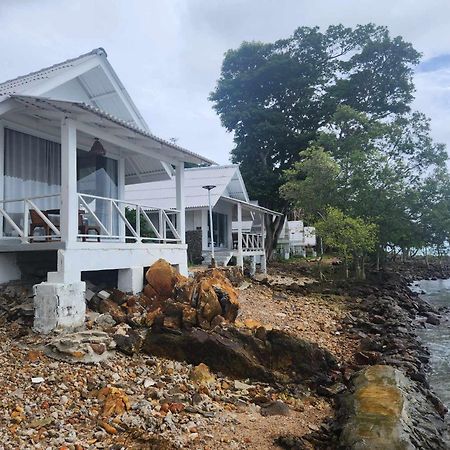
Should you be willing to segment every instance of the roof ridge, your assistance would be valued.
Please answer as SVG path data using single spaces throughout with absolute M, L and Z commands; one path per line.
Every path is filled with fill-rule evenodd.
M 80 55 L 52 65 L 23 75 L 18 76 L 14 78 L 1 82 L 0 85 L 1 86 L 5 84 L 20 80 L 28 77 L 33 76 L 45 71 L 55 69 L 56 67 L 71 63 L 79 59 L 92 55 L 100 55 L 104 54 L 106 57 L 107 55 L 106 51 L 101 47 L 93 49 L 89 52 Z

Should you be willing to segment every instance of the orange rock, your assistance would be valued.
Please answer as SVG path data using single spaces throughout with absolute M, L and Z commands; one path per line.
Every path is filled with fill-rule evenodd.
M 118 432 L 116 428 L 103 421 L 98 424 L 109 434 L 117 434 Z
M 160 411 L 164 412 L 168 412 L 170 408 L 169 404 L 167 403 L 163 403 L 160 408 Z
M 147 284 L 144 288 L 144 293 L 145 297 L 150 300 L 155 298 L 159 295 L 158 294 L 154 288 L 149 284 Z
M 197 310 L 187 305 L 183 306 L 182 314 L 182 318 L 183 324 L 194 326 L 197 324 Z
M 99 391 L 97 399 L 104 402 L 102 413 L 102 417 L 110 417 L 114 415 L 119 415 L 129 410 L 131 406 L 128 397 L 122 389 L 113 387 L 105 387 Z
M 146 277 L 148 283 L 162 300 L 173 296 L 175 285 L 179 282 L 186 279 L 186 278 L 177 273 L 177 271 L 166 261 L 162 259 L 159 259 L 147 270 Z M 148 297 L 148 292 L 144 292 Z
M 145 317 L 143 326 L 144 325 L 149 327 L 152 326 L 157 316 L 159 316 L 163 313 L 162 312 L 160 308 L 156 309 L 156 310 L 148 312 Z
M 39 360 L 43 355 L 42 351 L 30 350 L 27 355 L 27 359 L 31 362 L 35 362 Z
M 194 280 L 194 284 L 192 298 L 192 303 L 196 308 L 200 310 L 199 321 L 202 322 L 202 318 L 210 323 L 214 317 L 220 315 L 224 317 L 229 322 L 234 322 L 238 313 L 239 305 L 237 298 L 237 294 L 231 283 L 221 270 L 214 268 L 197 274 Z
M 262 326 L 261 322 L 258 321 L 253 319 L 245 319 L 243 322 L 244 326 L 247 328 L 252 329 L 256 329 Z
M 169 407 L 169 409 L 172 413 L 173 414 L 177 414 L 184 410 L 184 404 L 180 403 L 171 403 Z

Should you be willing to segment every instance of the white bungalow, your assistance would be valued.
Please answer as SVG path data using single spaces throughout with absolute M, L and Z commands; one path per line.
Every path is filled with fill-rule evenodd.
M 63 327 L 75 327 L 83 324 L 85 312 L 85 283 L 81 281 L 83 272 L 118 269 L 118 285 L 122 290 L 136 292 L 142 289 L 144 268 L 159 258 L 165 258 L 183 273 L 187 274 L 183 185 L 185 164 L 211 164 L 209 160 L 153 135 L 108 61 L 104 49 L 97 49 L 82 56 L 0 84 L 0 171 L 2 178 L 0 185 L 0 283 L 21 277 L 17 258 L 27 252 L 41 252 L 43 258 L 54 254 L 55 267 L 47 276 L 47 281 L 35 285 L 35 329 L 44 332 Z M 159 206 L 131 203 L 124 198 L 125 185 L 144 182 L 151 184 L 162 180 L 173 180 L 176 193 L 173 202 Z M 142 223 L 151 228 L 152 236 L 142 236 L 140 228 Z
M 316 231 L 315 227 L 310 227 L 304 226 L 304 222 L 300 220 L 293 220 L 289 221 L 286 219 L 278 240 L 278 251 L 284 259 L 289 259 L 290 256 L 300 256 L 305 257 L 308 251 L 310 251 L 312 255 L 315 255 L 316 239 Z
M 238 165 L 227 165 L 185 169 L 186 239 L 188 243 L 190 257 L 195 261 L 199 256 L 203 258 L 203 263 L 209 263 L 211 259 L 211 246 L 208 191 L 203 186 L 215 186 L 211 191 L 214 253 L 216 264 L 227 265 L 233 256 L 238 264 L 243 268 L 244 258 L 249 258 L 253 271 L 258 260 L 261 265 L 261 271 L 266 272 L 266 260 L 264 246 L 265 235 L 264 222 L 264 215 L 274 216 L 280 214 L 260 206 L 250 200 Z M 139 202 L 155 205 L 159 207 L 174 207 L 176 203 L 176 188 L 174 180 L 165 180 L 152 183 L 145 183 L 126 186 L 126 199 L 131 202 Z

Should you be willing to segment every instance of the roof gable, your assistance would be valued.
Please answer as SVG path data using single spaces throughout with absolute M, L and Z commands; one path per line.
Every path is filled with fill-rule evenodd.
M 208 206 L 208 192 L 201 187 L 210 184 L 217 186 L 211 191 L 211 203 L 213 208 L 221 197 L 230 197 L 249 202 L 248 196 L 238 165 L 228 165 L 226 166 L 213 166 L 207 167 L 186 169 L 184 182 L 185 204 L 186 208 L 200 208 Z M 146 206 L 172 208 L 176 208 L 176 201 L 175 178 L 169 180 L 159 181 L 148 183 L 143 183 L 126 186 L 126 196 L 127 201 L 140 203 Z
M 105 111 L 114 116 L 145 130 L 149 130 L 148 126 L 130 97 L 125 88 L 107 59 L 107 53 L 100 47 L 80 56 L 5 82 L 0 84 L 0 102 L 12 95 L 44 96 L 52 99 L 82 102 Z

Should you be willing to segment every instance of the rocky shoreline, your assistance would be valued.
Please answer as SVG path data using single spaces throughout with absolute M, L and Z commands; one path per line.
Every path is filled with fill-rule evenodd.
M 0 448 L 47 448 L 46 443 L 70 450 L 102 448 L 146 448 L 144 443 L 159 438 L 151 448 L 242 449 L 345 449 L 408 448 L 445 449 L 445 407 L 428 386 L 429 353 L 416 337 L 418 327 L 432 327 L 439 323 L 441 313 L 409 288 L 413 280 L 427 278 L 446 278 L 448 268 L 401 267 L 397 271 L 372 272 L 365 282 L 341 281 L 318 283 L 293 266 L 273 267 L 270 276 L 246 281 L 231 271 L 228 275 L 237 288 L 239 307 L 229 282 L 213 271 L 198 274 L 189 282 L 176 276 L 167 278 L 167 294 L 153 294 L 151 282 L 146 289 L 147 296 L 140 298 L 102 287 L 96 289 L 88 304 L 99 311 L 87 314 L 86 331 L 68 339 L 34 335 L 29 328 L 31 311 L 20 288 L 8 287 L 0 296 L 5 302 L 6 319 L 0 329 L 3 342 L 0 369 L 3 411 L 0 415 L 0 442 L 9 444 Z M 69 431 L 57 435 L 55 427 Z
M 350 282 L 339 282 L 310 286 L 310 291 L 349 296 L 352 307 L 343 322 L 345 330 L 359 342 L 358 351 L 354 354 L 353 361 L 341 367 L 342 379 L 347 389 L 334 396 L 336 401 L 336 417 L 329 425 L 327 439 L 314 433 L 300 440 L 284 438 L 280 441 L 285 448 L 296 449 L 305 448 L 306 442 L 313 443 L 315 448 L 367 449 L 386 448 L 450 449 L 445 437 L 446 427 L 444 420 L 447 409 L 433 392 L 426 377 L 429 370 L 429 351 L 420 342 L 416 333 L 418 327 L 437 326 L 440 321 L 440 312 L 410 289 L 411 282 L 421 279 L 441 279 L 450 278 L 449 267 L 420 267 L 412 265 L 399 270 L 373 273 L 368 280 L 362 283 Z

